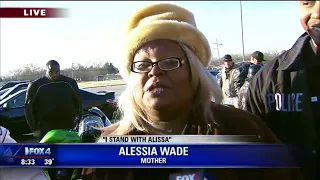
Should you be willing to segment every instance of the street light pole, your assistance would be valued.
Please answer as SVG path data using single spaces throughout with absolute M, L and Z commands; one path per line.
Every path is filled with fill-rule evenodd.
M 240 12 L 241 22 L 241 26 L 242 40 L 242 47 L 243 61 L 245 61 L 245 57 L 244 46 L 244 37 L 243 24 L 243 20 L 242 5 L 242 1 L 240 0 Z

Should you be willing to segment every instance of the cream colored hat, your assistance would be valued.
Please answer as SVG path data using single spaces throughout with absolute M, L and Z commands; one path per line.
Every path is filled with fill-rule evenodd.
M 205 67 L 209 64 L 211 57 L 211 53 L 210 46 L 205 36 L 197 29 L 193 13 L 181 7 L 171 4 L 156 4 L 141 9 L 133 15 L 129 21 L 127 29 L 127 35 L 125 43 L 126 52 L 126 60 L 123 64 L 119 69 L 124 79 L 130 74 L 130 66 L 136 51 L 142 45 L 148 42 L 155 40 L 162 39 L 166 39 L 176 41 L 184 44 L 188 46 L 196 55 L 200 60 Z

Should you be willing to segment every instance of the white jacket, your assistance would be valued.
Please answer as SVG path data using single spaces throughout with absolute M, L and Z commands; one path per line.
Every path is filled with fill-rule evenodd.
M 0 168 L 0 180 L 49 180 L 50 178 L 46 175 L 42 169 L 26 168 Z M 0 127 L 0 143 L 16 143 L 16 141 L 10 137 L 10 131 L 5 128 L 1 126 Z

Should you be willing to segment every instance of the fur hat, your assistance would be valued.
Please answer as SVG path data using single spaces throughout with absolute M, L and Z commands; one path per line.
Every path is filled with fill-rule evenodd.
M 130 74 L 130 66 L 136 51 L 141 46 L 146 43 L 154 40 L 163 39 L 173 40 L 186 45 L 194 52 L 204 66 L 208 65 L 211 59 L 211 53 L 210 46 L 205 36 L 197 29 L 193 13 L 181 7 L 171 4 L 158 4 L 154 5 L 151 5 L 141 9 L 133 15 L 129 21 L 128 26 L 126 31 L 127 35 L 125 43 L 126 52 L 126 60 L 123 65 L 125 66 L 120 67 L 120 71 L 124 79 Z

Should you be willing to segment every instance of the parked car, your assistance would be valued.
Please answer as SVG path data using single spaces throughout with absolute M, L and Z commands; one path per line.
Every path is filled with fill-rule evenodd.
M 243 66 L 249 64 L 251 63 L 248 61 L 240 61 L 235 64 L 238 64 L 239 66 Z
M 220 83 L 221 79 L 221 72 L 219 72 L 216 76 L 217 82 L 221 87 L 221 81 Z
M 0 90 L 0 96 L 10 89 L 11 88 L 5 88 L 7 89 Z
M 213 74 L 211 75 L 215 76 L 220 72 L 217 70 L 209 70 L 210 74 Z
M 19 83 L 21 84 L 17 84 L 10 88 L 5 89 L 6 91 L 2 94 L 0 96 L 0 102 L 3 98 L 4 99 L 9 96 L 14 94 L 15 93 L 19 91 L 27 88 L 29 84 L 30 83 Z
M 24 109 L 25 105 L 26 93 L 27 89 L 23 89 L 11 95 L 0 101 L 0 125 L 5 127 L 11 131 L 12 137 L 17 139 L 21 138 L 25 134 L 30 134 L 31 131 L 26 121 L 25 116 Z M 115 101 L 115 92 L 108 92 L 104 94 L 92 92 L 84 89 L 80 89 L 80 92 L 82 100 L 83 109 L 86 110 L 92 107 L 96 107 L 100 109 L 110 120 L 117 108 L 114 103 Z
M 18 84 L 25 83 L 27 83 L 27 81 L 10 81 L 5 83 L 1 86 L 0 90 L 4 90 L 5 89 L 10 88 Z

